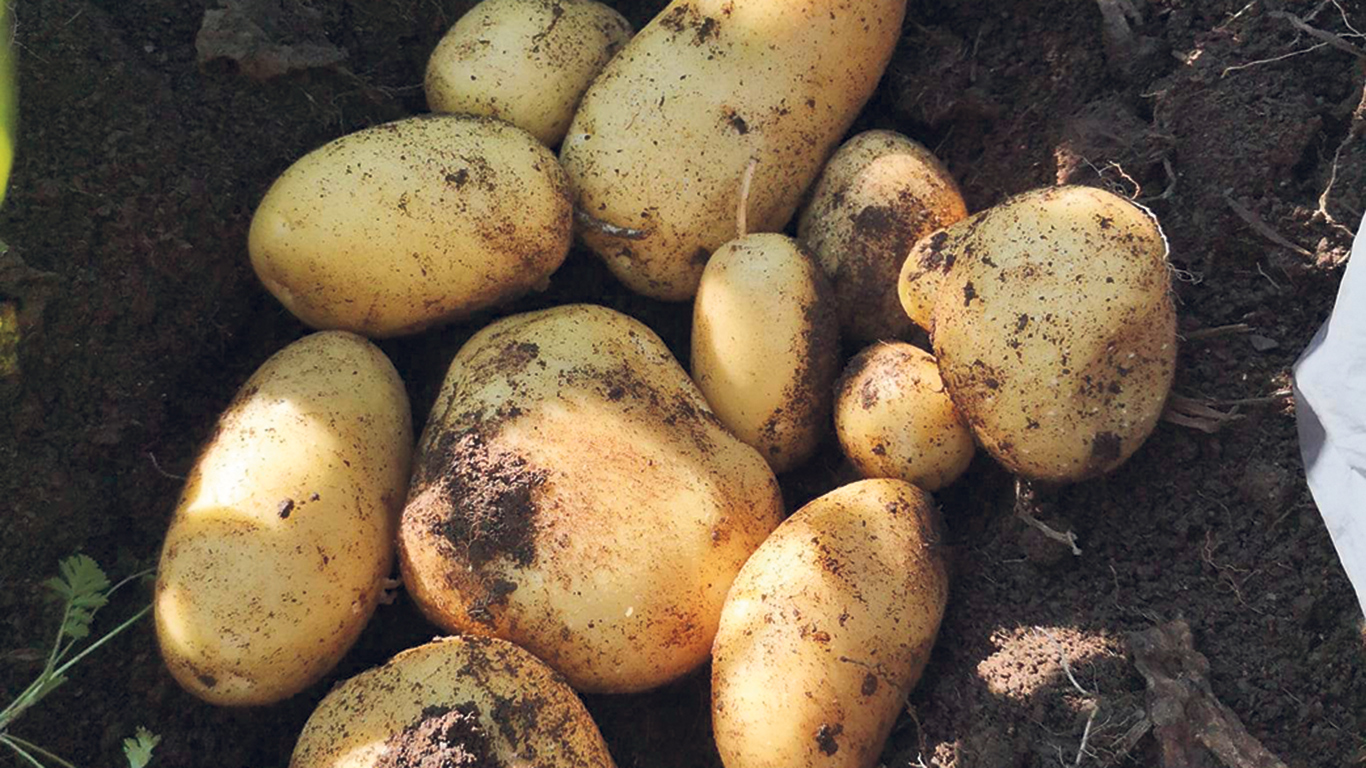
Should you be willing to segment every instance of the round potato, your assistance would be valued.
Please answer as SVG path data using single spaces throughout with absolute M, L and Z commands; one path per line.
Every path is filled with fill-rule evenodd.
M 1162 411 L 1173 378 L 1177 349 L 1166 240 L 1152 215 L 1124 198 L 1090 187 L 1057 187 L 1023 194 L 976 216 L 960 237 L 951 237 L 944 255 L 955 262 L 940 288 L 933 313 L 934 350 L 951 396 L 983 447 L 1012 472 L 1028 478 L 1057 482 L 1074 481 L 1109 472 L 1126 460 L 1150 434 Z
M 726 768 L 873 767 L 897 717 L 929 658 L 947 602 L 948 579 L 937 536 L 937 514 L 926 493 L 901 481 L 880 479 L 849 484 L 809 503 L 782 524 L 746 563 L 727 597 L 714 647 L 712 707 L 715 741 Z
M 407 479 L 412 443 L 409 407 L 403 384 L 387 358 L 368 341 L 346 332 L 323 332 L 300 339 L 270 358 L 239 391 L 189 475 L 162 549 L 154 601 L 155 623 L 162 656 L 176 680 L 197 697 L 221 705 L 257 705 L 278 701 L 299 692 L 329 671 L 352 645 L 373 612 L 393 560 L 393 537 Z
M 370 128 L 338 139 L 296 161 L 271 187 L 253 217 L 249 235 L 250 262 L 264 284 L 292 313 L 314 328 L 349 330 L 372 337 L 397 336 L 458 319 L 544 286 L 565 258 L 572 238 L 572 213 L 565 177 L 553 154 L 526 132 L 498 120 L 441 115 L 411 118 Z
M 857 341 L 889 340 L 905 336 L 912 328 L 897 294 L 898 276 L 909 249 L 923 236 L 966 217 L 967 209 L 956 183 L 941 162 L 926 147 L 893 131 L 877 130 L 860 133 L 841 146 L 827 164 L 799 221 L 798 237 L 810 247 L 835 287 L 842 334 Z
M 955 481 L 968 467 L 976 450 L 972 434 L 962 419 L 944 387 L 935 359 L 928 353 L 907 343 L 884 343 L 867 348 L 849 363 L 838 385 L 835 410 L 836 432 L 845 455 L 864 478 L 897 478 L 932 492 Z
M 632 35 L 630 23 L 613 9 L 594 0 L 483 0 L 459 19 L 438 44 L 428 63 L 424 85 L 429 107 L 435 112 L 461 113 L 499 118 L 528 131 L 546 146 L 556 146 L 563 138 L 582 95 L 599 72 Z
M 449 631 L 503 637 L 527 649 L 565 675 L 576 689 L 597 692 L 637 692 L 672 680 L 705 663 L 727 588 L 745 561 L 781 519 L 781 498 L 773 473 L 759 453 L 727 432 L 661 340 L 643 324 L 609 309 L 588 305 L 572 305 L 506 318 L 479 331 L 455 356 L 426 426 L 399 534 L 400 560 L 407 590 L 430 620 Z
M 766 457 L 776 473 L 791 469 L 809 458 L 828 428 L 835 379 L 839 369 L 838 334 L 833 298 L 827 281 L 811 257 L 794 239 L 778 234 L 752 234 L 723 245 L 706 265 L 694 308 L 691 359 L 694 380 L 727 428 Z
M 604 225 L 582 227 L 582 239 L 630 289 L 661 300 L 685 300 L 694 296 L 710 252 L 739 234 L 736 215 L 745 168 L 755 162 L 748 207 L 749 232 L 781 231 L 792 216 L 802 195 L 874 89 L 900 36 L 906 0 L 674 0 L 626 45 L 588 89 L 562 145 L 561 159 L 571 180 L 578 208 Z
M 612 768 L 613 763 L 599 731 L 585 707 L 559 675 L 529 653 L 509 643 L 489 638 L 449 637 L 402 652 L 381 667 L 371 669 L 337 686 L 325 697 L 306 723 L 289 763 L 290 768 L 403 768 L 409 766 L 492 768 L 530 766 L 541 768 Z

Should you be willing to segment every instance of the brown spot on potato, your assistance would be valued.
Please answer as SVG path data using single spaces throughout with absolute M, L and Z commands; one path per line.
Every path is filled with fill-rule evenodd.
M 424 709 L 419 718 L 385 741 L 386 748 L 375 764 L 375 768 L 502 768 L 505 764 L 497 755 L 490 743 L 489 736 L 480 723 L 480 709 L 472 702 L 466 702 L 453 707 L 429 706 Z
M 730 111 L 726 118 L 727 123 L 740 135 L 745 135 L 749 133 L 750 128 L 747 122 L 736 112 Z
M 861 694 L 866 697 L 874 694 L 878 690 L 879 684 L 878 678 L 870 672 L 865 674 L 861 687 Z
M 974 299 L 978 297 L 974 284 L 970 281 L 965 283 L 963 290 L 964 296 L 964 305 L 965 307 L 969 306 Z
M 839 722 L 833 725 L 824 723 L 819 726 L 815 735 L 815 739 L 821 752 L 828 756 L 832 756 L 838 752 L 839 748 L 837 737 L 843 733 L 843 726 Z
M 444 484 L 446 510 L 432 521 L 432 533 L 444 539 L 467 557 L 470 564 L 477 568 L 503 556 L 523 568 L 536 560 L 535 525 L 537 511 L 533 494 L 546 480 L 548 472 L 531 466 L 519 455 L 491 452 L 484 432 L 485 426 L 481 424 L 473 428 L 444 434 L 419 470 L 426 476 Z
M 277 514 L 280 519 L 288 519 L 295 507 L 295 501 L 291 498 L 286 498 L 280 502 L 277 508 Z

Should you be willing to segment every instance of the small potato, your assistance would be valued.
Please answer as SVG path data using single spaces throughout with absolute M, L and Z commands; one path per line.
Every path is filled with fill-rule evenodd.
M 715 741 L 726 768 L 871 768 L 929 658 L 946 605 L 949 579 L 938 545 L 937 514 L 927 494 L 899 480 L 876 479 L 844 486 L 809 503 L 782 524 L 745 564 L 727 597 L 714 647 L 712 709 Z
M 450 636 L 403 652 L 385 664 L 343 682 L 326 696 L 308 720 L 291 757 L 289 768 L 531 768 L 612 768 L 613 763 L 598 728 L 574 692 L 549 667 L 524 650 L 498 639 Z
M 972 231 L 973 224 L 980 219 L 981 213 L 959 221 L 951 226 L 933 232 L 916 242 L 902 266 L 897 283 L 898 296 L 902 309 L 914 324 L 927 331 L 931 331 L 933 308 L 945 278 L 954 265 L 959 241 Z
M 752 234 L 725 244 L 713 255 L 704 272 L 694 308 L 692 342 L 692 376 L 722 422 L 743 441 L 761 451 L 776 472 L 786 471 L 809 459 L 828 427 L 835 379 L 839 369 L 837 323 L 829 283 L 808 252 L 793 239 L 777 234 Z
M 499 118 L 526 130 L 547 146 L 557 145 L 564 136 L 583 93 L 600 71 L 633 34 L 629 22 L 612 8 L 593 0 L 483 0 L 463 15 L 441 40 L 429 60 L 424 84 L 429 107 L 435 112 L 461 113 Z
M 373 612 L 393 560 L 393 536 L 406 485 L 412 447 L 409 407 L 402 381 L 386 357 L 368 341 L 346 332 L 324 332 L 302 338 L 270 358 L 238 392 L 188 477 L 162 550 L 154 601 L 156 629 L 162 655 L 175 680 L 194 695 L 219 705 L 261 705 L 291 697 L 327 673 L 350 648 Z
M 410 334 L 502 303 L 543 285 L 566 257 L 572 236 L 572 212 L 565 177 L 553 154 L 524 131 L 497 120 L 441 115 L 412 118 L 369 128 L 333 141 L 296 162 L 272 185 L 253 217 L 249 237 L 251 264 L 267 289 L 300 319 L 314 328 L 351 330 L 374 338 Z
M 841 146 L 827 164 L 799 221 L 798 237 L 811 248 L 835 287 L 842 334 L 857 341 L 889 340 L 905 336 L 912 327 L 897 295 L 898 274 L 909 250 L 923 236 L 966 217 L 967 209 L 957 185 L 943 164 L 924 146 L 893 131 L 877 130 L 860 133 Z
M 1126 460 L 1150 434 L 1160 416 L 1172 382 L 1177 349 L 1166 240 L 1152 215 L 1124 198 L 1090 187 L 1057 187 L 1022 194 L 976 216 L 961 235 L 950 235 L 942 253 L 955 262 L 939 291 L 933 313 L 933 342 L 941 373 L 953 399 L 981 445 L 1012 472 L 1028 478 L 1057 482 L 1075 481 L 1109 472 Z
M 945 389 L 934 357 L 907 343 L 884 343 L 870 347 L 851 360 L 838 385 L 835 412 L 836 431 L 843 451 L 864 478 L 898 478 L 931 492 L 955 481 L 967 468 L 976 450 L 972 435 Z

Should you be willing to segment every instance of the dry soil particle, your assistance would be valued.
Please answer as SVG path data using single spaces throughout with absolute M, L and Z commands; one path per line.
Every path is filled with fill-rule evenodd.
M 472 701 L 452 707 L 430 706 L 422 710 L 421 717 L 387 740 L 385 752 L 375 764 L 375 768 L 503 768 L 504 764 L 491 750 L 488 736 L 480 724 L 480 710 Z

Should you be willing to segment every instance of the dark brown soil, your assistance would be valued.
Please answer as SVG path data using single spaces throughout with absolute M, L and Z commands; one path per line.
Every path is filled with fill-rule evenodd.
M 377 762 L 375 768 L 503 768 L 504 763 L 491 751 L 488 736 L 479 725 L 480 709 L 473 702 L 455 707 L 429 707 L 423 710 L 421 718 L 387 740 L 389 750 Z
M 306 331 L 255 282 L 244 252 L 250 214 L 272 180 L 301 154 L 341 134 L 425 109 L 420 86 L 426 54 L 466 4 L 463 0 L 346 0 L 317 4 L 328 42 L 347 52 L 346 71 L 312 69 L 258 83 L 224 62 L 198 67 L 193 43 L 207 4 L 162 0 L 27 0 L 17 6 L 22 122 L 15 172 L 0 219 L 0 236 L 29 267 L 56 275 L 8 289 L 33 321 L 21 346 L 22 377 L 0 381 L 0 690 L 7 701 L 34 675 L 59 619 L 39 586 L 65 555 L 86 550 L 116 578 L 153 564 L 184 474 L 236 388 L 272 353 Z M 1213 691 L 1271 751 L 1293 766 L 1349 766 L 1366 750 L 1366 658 L 1360 612 L 1303 481 L 1292 412 L 1280 403 L 1236 406 L 1242 417 L 1214 435 L 1166 424 L 1115 474 L 1061 490 L 1040 504 L 1046 523 L 1076 532 L 1083 554 L 1075 557 L 1012 516 L 1012 479 L 984 458 L 940 497 L 956 567 L 940 643 L 883 757 L 887 765 L 1048 766 L 1074 763 L 1091 708 L 1100 702 L 1082 765 L 1100 765 L 1116 755 L 1145 687 L 1129 656 L 1127 634 L 1179 616 L 1189 621 Z M 1150 0 L 1132 45 L 1105 45 L 1100 12 L 1091 0 L 911 0 L 905 37 L 880 90 L 854 129 L 897 129 L 937 149 L 976 211 L 1017 192 L 1062 181 L 1103 184 L 1140 197 L 1161 219 L 1172 242 L 1182 332 L 1244 322 L 1255 330 L 1184 343 L 1175 388 L 1184 395 L 1225 401 L 1265 397 L 1287 385 L 1289 367 L 1330 310 L 1350 238 L 1313 215 L 1366 78 L 1361 62 L 1332 46 L 1250 67 L 1317 42 L 1267 10 L 1286 9 L 1333 33 L 1348 31 L 1335 5 L 1303 0 L 1213 0 Z M 327 681 L 283 704 L 249 711 L 212 708 L 181 692 L 159 661 L 150 622 L 144 622 L 75 669 L 70 680 L 14 729 L 81 766 L 121 766 L 120 742 L 142 724 L 163 736 L 153 766 L 284 766 L 305 719 L 329 686 L 432 636 L 434 629 L 403 599 L 380 610 L 356 647 Z M 648 695 L 588 699 L 620 766 L 713 766 L 705 672 Z M 690 309 L 633 296 L 587 255 L 574 251 L 549 290 L 500 310 L 500 314 L 578 300 L 603 303 L 642 319 L 686 360 Z M 451 355 L 489 317 L 383 344 L 408 384 L 418 425 L 425 419 Z M 1366 205 L 1366 143 L 1343 151 L 1328 213 L 1354 227 Z M 850 478 L 829 440 L 823 453 L 783 481 L 792 507 Z M 1246 208 L 1310 256 L 1266 241 L 1234 209 Z M 105 629 L 149 598 L 128 592 L 99 616 Z M 638 26 L 665 4 L 614 2 Z M 1158 764 L 1152 737 L 1139 740 L 1129 764 Z M 1366 30 L 1361 4 L 1340 0 L 1355 27 Z M 1058 665 L 1061 646 L 1084 695 Z

